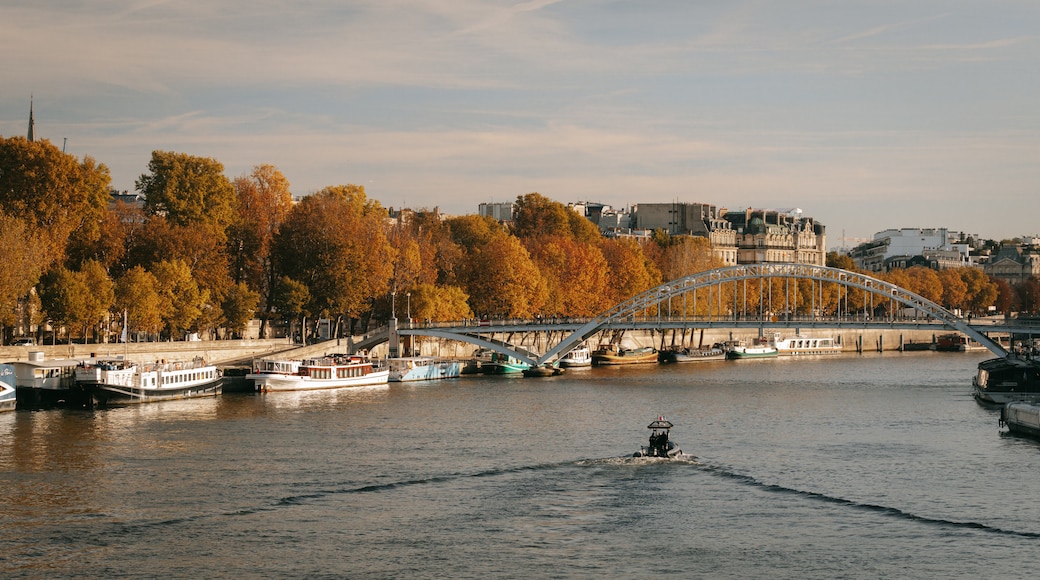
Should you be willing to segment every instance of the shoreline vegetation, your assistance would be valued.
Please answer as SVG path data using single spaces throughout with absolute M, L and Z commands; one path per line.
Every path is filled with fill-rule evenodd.
M 294 201 L 288 179 L 272 165 L 257 165 L 252 172 L 229 180 L 218 160 L 169 151 L 154 151 L 133 195 L 111 191 L 108 167 L 91 158 L 67 155 L 47 141 L 0 137 L 0 240 L 7 260 L 0 272 L 0 345 L 28 336 L 38 343 L 114 343 L 123 332 L 161 342 L 196 335 L 206 340 L 313 335 L 318 319 L 328 321 L 328 335 L 340 337 L 362 334 L 394 317 L 433 322 L 477 318 L 591 317 L 628 298 L 673 279 L 721 266 L 706 238 L 657 232 L 645 239 L 604 237 L 593 222 L 562 204 L 534 192 L 517 196 L 512 223 L 475 215 L 443 216 L 435 209 L 389 211 L 359 185 L 333 185 Z M 1016 293 L 974 268 L 936 271 L 918 267 L 876 275 L 954 310 L 981 316 L 994 304 L 1035 311 L 1040 293 Z M 811 289 L 793 304 L 783 304 L 783 279 L 749 284 L 748 303 L 771 298 L 767 311 L 806 314 L 810 309 L 863 308 L 865 293 L 824 285 L 811 304 Z M 697 315 L 713 307 L 704 296 L 675 315 Z M 856 269 L 850 257 L 828 253 L 827 266 Z M 737 296 L 723 295 L 722 306 L 736 303 Z

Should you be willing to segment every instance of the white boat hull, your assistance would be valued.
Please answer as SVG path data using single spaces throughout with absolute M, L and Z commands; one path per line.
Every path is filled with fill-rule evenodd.
M 408 382 L 457 378 L 461 376 L 462 366 L 461 361 L 426 359 L 417 358 L 411 359 L 390 359 L 391 367 L 388 380 L 392 382 Z
M 383 385 L 388 384 L 389 370 L 380 370 L 364 375 L 355 377 L 320 379 L 307 376 L 271 374 L 252 374 L 246 375 L 246 380 L 253 381 L 256 391 L 263 392 L 297 391 L 331 389 Z

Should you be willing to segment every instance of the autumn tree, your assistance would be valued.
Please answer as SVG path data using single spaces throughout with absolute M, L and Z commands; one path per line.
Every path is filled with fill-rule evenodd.
M 996 309 L 1000 312 L 1005 313 L 1014 311 L 1019 308 L 1019 299 L 1018 294 L 1012 286 L 1006 280 L 993 278 L 992 282 L 996 285 L 998 294 L 995 303 Z
M 671 238 L 667 246 L 663 248 L 663 252 L 659 266 L 663 280 L 668 281 L 678 279 L 693 274 L 709 270 L 722 265 L 714 256 L 711 249 L 710 242 L 707 238 L 696 236 L 676 236 Z
M 273 253 L 281 273 L 305 285 L 310 295 L 309 309 L 316 315 L 345 316 L 352 321 L 371 311 L 375 299 L 389 292 L 394 256 L 385 231 L 386 212 L 377 202 L 368 200 L 361 186 L 347 185 L 326 188 L 305 198 L 291 210 L 274 240 Z
M 985 273 L 978 269 L 970 267 L 959 268 L 959 273 L 967 288 L 961 308 L 977 315 L 986 312 L 989 306 L 993 305 L 997 297 L 997 291 L 996 287 Z
M 1023 311 L 1034 313 L 1040 311 L 1040 279 L 1033 276 L 1016 285 L 1016 289 L 1020 306 Z
M 449 286 L 443 287 L 426 283 L 415 286 L 411 291 L 411 307 L 414 318 L 421 320 L 442 321 L 453 321 L 472 317 L 473 313 L 468 304 L 468 297 L 459 286 Z
M 293 206 L 289 182 L 282 173 L 273 166 L 265 164 L 254 167 L 252 173 L 236 178 L 233 183 L 236 196 L 238 210 L 229 230 L 228 246 L 231 265 L 231 281 L 244 282 L 258 293 L 260 309 L 266 314 L 271 310 L 271 292 L 275 282 L 275 272 L 271 258 L 271 248 L 275 234 Z M 266 336 L 267 315 L 261 318 L 260 336 Z
M 16 310 L 19 300 L 27 296 L 37 283 L 45 268 L 46 261 L 45 252 L 35 229 L 24 220 L 13 216 L 0 209 L 0 248 L 3 248 L 3 267 L 0 267 L 0 325 L 5 327 L 14 325 L 16 321 Z
M 936 271 L 922 266 L 916 266 L 906 270 L 906 275 L 908 279 L 908 284 L 907 289 L 935 303 L 940 303 L 943 296 L 943 291 L 942 282 Z
M 582 215 L 562 204 L 547 198 L 538 193 L 529 193 L 517 197 L 513 225 L 513 234 L 522 239 L 547 235 L 566 236 L 582 242 L 595 242 L 601 235 L 596 225 Z
M 654 263 L 646 257 L 640 244 L 631 238 L 612 239 L 604 238 L 599 241 L 599 246 L 607 267 L 607 277 L 611 282 L 605 291 L 606 302 L 612 305 L 623 301 L 660 284 L 661 280 L 660 272 Z
M 943 294 L 939 303 L 945 308 L 949 310 L 960 308 L 964 301 L 965 296 L 967 292 L 967 285 L 961 276 L 959 269 L 944 269 L 939 272 L 938 275 L 943 288 Z
M 0 138 L 0 210 L 23 221 L 38 233 L 38 242 L 44 251 L 44 269 L 52 262 L 63 258 L 68 241 L 74 236 L 86 241 L 95 239 L 109 198 L 110 175 L 107 167 L 87 157 L 81 162 L 44 140 L 31 142 L 21 137 Z
M 495 236 L 484 244 L 471 250 L 468 256 L 467 273 L 465 288 L 470 297 L 470 306 L 477 315 L 487 315 L 528 318 L 537 313 L 547 298 L 547 288 L 528 252 L 517 238 L 503 233 Z
M 593 316 L 612 305 L 607 302 L 608 272 L 607 263 L 597 245 L 589 242 L 580 242 L 566 235 L 542 235 L 526 239 L 525 245 L 546 284 L 547 294 L 546 302 L 540 309 L 542 313 L 555 316 Z
M 850 256 L 841 254 L 834 251 L 826 253 L 826 266 L 836 268 L 843 269 L 849 271 L 858 271 L 854 260 Z

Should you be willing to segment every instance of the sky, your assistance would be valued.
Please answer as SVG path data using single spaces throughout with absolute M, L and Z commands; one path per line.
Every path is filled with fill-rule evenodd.
M 1040 233 L 1040 3 L 1034 0 L 295 0 L 4 0 L 0 13 L 0 136 L 25 136 L 31 100 L 38 135 L 78 157 L 90 156 L 110 168 L 114 188 L 132 191 L 156 149 L 217 159 L 232 180 L 265 163 L 277 167 L 298 196 L 332 185 L 356 184 L 385 206 L 474 214 L 480 202 L 507 202 L 532 191 L 561 202 L 594 201 L 622 208 L 638 203 L 697 202 L 728 208 L 798 208 L 827 227 L 828 248 L 890 228 L 943 227 L 996 240 Z

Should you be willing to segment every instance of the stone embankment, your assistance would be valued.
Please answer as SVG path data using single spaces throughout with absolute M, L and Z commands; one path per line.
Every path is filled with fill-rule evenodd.
M 289 358 L 297 358 L 334 352 L 342 352 L 346 347 L 333 340 L 305 346 L 294 344 L 283 338 L 266 340 L 179 341 L 173 342 L 157 342 L 90 344 L 71 344 L 0 347 L 0 362 L 24 361 L 29 359 L 29 353 L 42 352 L 45 360 L 60 359 L 83 359 L 93 357 L 123 357 L 139 362 L 159 360 L 178 361 L 201 357 L 210 363 L 225 367 L 247 365 L 255 358 L 277 355 Z

